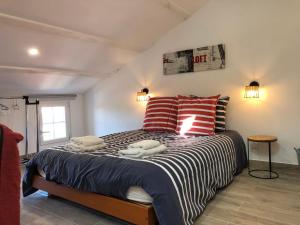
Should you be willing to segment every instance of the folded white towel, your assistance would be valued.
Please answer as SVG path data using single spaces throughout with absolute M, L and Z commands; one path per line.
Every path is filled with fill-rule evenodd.
M 86 146 L 91 146 L 100 144 L 104 143 L 104 140 L 101 138 L 94 136 L 85 136 L 81 137 L 75 137 L 71 138 L 71 142 L 73 142 L 77 144 L 80 144 Z
M 167 148 L 166 146 L 162 144 L 154 148 L 145 150 L 137 148 L 136 149 L 132 149 L 120 150 L 119 152 L 122 156 L 130 158 L 143 158 L 160 153 L 166 150 Z
M 160 153 L 166 150 L 167 148 L 166 146 L 162 144 L 162 145 L 159 146 L 151 149 L 145 150 L 143 152 L 143 156 L 148 156 Z
M 139 154 L 130 155 L 126 154 L 128 155 L 121 155 L 122 157 L 127 158 L 143 158 L 143 153 L 137 153 Z
M 139 148 L 145 150 L 151 149 L 159 146 L 160 144 L 160 142 L 155 140 L 144 140 L 134 143 L 128 145 L 128 148 Z
M 125 150 L 120 150 L 119 153 L 126 155 L 134 155 L 138 154 L 142 151 L 146 151 L 138 148 L 129 148 Z
M 85 152 L 86 150 L 86 152 L 91 151 L 95 151 L 105 147 L 106 145 L 107 144 L 103 143 L 96 145 L 90 146 L 86 146 L 78 144 L 71 142 L 70 142 L 66 144 L 65 147 L 67 150 L 76 151 L 81 151 Z

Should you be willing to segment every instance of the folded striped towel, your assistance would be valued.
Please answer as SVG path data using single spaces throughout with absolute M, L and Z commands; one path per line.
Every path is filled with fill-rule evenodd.
M 65 147 L 66 149 L 72 151 L 83 151 L 81 152 L 95 151 L 105 147 L 107 145 L 104 142 L 100 144 L 90 146 L 86 146 L 74 143 L 75 142 L 70 142 L 65 145 Z
M 151 149 L 159 146 L 160 144 L 160 142 L 155 140 L 144 140 L 134 143 L 128 145 L 128 148 L 139 148 L 145 150 Z
M 81 137 L 74 137 L 69 140 L 72 142 L 80 145 L 89 146 L 98 145 L 104 143 L 104 140 L 101 138 L 94 136 L 83 136 Z
M 166 150 L 168 148 L 164 145 L 162 144 L 154 148 L 145 150 L 136 148 L 137 149 L 130 148 L 132 149 L 121 150 L 119 151 L 120 155 L 125 157 L 132 158 L 146 158 L 146 157 L 160 153 Z

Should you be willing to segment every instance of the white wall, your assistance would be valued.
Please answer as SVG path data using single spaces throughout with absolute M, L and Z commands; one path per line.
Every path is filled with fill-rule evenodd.
M 86 134 L 86 126 L 85 122 L 84 105 L 84 97 L 80 94 L 81 95 L 77 95 L 76 99 L 71 101 L 70 100 L 71 123 L 70 121 L 71 131 L 71 137 L 75 137 L 82 136 Z
M 13 130 L 20 133 L 25 137 L 25 109 L 24 100 L 18 100 L 18 105 L 20 106 L 20 110 L 14 110 L 10 109 L 8 112 L 0 111 L 0 123 L 4 124 Z M 83 100 L 83 95 L 77 95 L 76 99 L 70 100 L 71 122 L 71 136 L 81 136 L 85 134 L 85 130 Z M 28 116 L 29 120 L 28 127 L 28 148 L 30 154 L 36 152 L 36 119 L 35 106 L 28 106 Z M 20 155 L 24 155 L 25 151 L 25 139 L 19 145 Z M 16 101 L 12 100 L 0 100 L 0 103 L 4 104 L 10 107 Z M 52 145 L 45 145 L 40 147 L 41 150 L 51 146 Z M 53 145 L 58 145 L 63 143 L 57 143 Z M 44 100 L 40 100 L 41 104 Z
M 265 134 L 276 135 L 279 139 L 278 143 L 274 144 L 273 161 L 296 164 L 296 155 L 293 150 L 293 146 L 300 146 L 299 130 L 300 118 L 300 105 L 299 101 L 300 93 L 300 69 L 299 65 L 300 53 L 299 48 L 300 26 L 300 1 L 296 0 L 212 0 L 190 18 L 164 36 L 150 49 L 142 54 L 116 74 L 101 82 L 85 95 L 88 133 L 99 135 L 120 131 L 141 128 L 145 106 L 135 102 L 135 93 L 146 85 L 154 96 L 173 96 L 179 94 L 195 94 L 203 96 L 220 94 L 232 96 L 228 111 L 228 128 L 237 130 L 245 137 L 252 134 Z M 215 44 L 224 43 L 226 47 L 226 70 L 219 70 L 167 76 L 162 75 L 162 57 L 163 53 Z M 260 101 L 246 101 L 243 97 L 243 87 L 253 79 L 257 79 L 261 83 L 263 95 Z M 266 160 L 267 156 L 266 146 L 254 146 L 253 159 Z

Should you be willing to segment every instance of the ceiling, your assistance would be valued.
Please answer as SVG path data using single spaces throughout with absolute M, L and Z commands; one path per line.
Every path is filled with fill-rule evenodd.
M 140 53 L 147 49 L 165 33 L 183 21 L 204 5 L 207 0 L 80 0 L 43 0 L 0 0 L 0 95 L 47 94 L 82 93 L 102 79 L 114 73 Z M 29 47 L 35 47 L 39 49 L 40 55 L 32 58 L 26 53 Z

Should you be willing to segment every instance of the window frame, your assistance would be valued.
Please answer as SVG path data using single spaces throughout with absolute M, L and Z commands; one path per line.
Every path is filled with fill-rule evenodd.
M 40 146 L 44 146 L 53 144 L 62 143 L 67 141 L 70 139 L 71 131 L 70 122 L 71 118 L 70 107 L 70 103 L 67 101 L 48 101 L 46 102 L 40 102 L 39 107 L 39 131 L 39 140 Z M 66 137 L 64 138 L 55 139 L 47 141 L 44 141 L 43 138 L 43 129 L 42 131 L 43 125 L 42 108 L 45 107 L 60 107 L 58 106 L 63 106 L 65 107 L 66 131 Z

